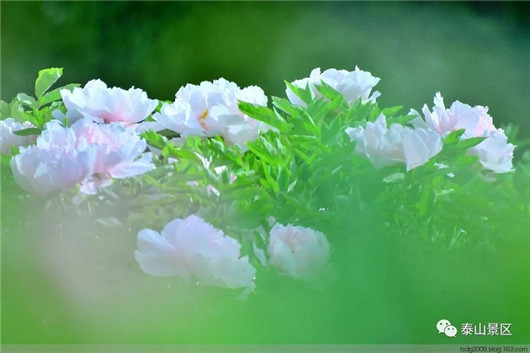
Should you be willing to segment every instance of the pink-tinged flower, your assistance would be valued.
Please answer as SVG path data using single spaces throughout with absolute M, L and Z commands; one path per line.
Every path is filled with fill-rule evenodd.
M 380 96 L 380 93 L 376 91 L 370 96 L 371 90 L 376 86 L 380 79 L 371 75 L 369 72 L 363 71 L 356 67 L 354 71 L 328 69 L 321 73 L 319 68 L 312 70 L 309 77 L 292 82 L 292 85 L 302 88 L 306 88 L 308 84 L 313 98 L 321 98 L 322 94 L 316 89 L 315 85 L 320 85 L 322 81 L 343 95 L 346 102 L 350 105 L 354 104 L 360 98 L 363 102 L 370 101 L 375 102 L 376 98 Z M 286 92 L 288 98 L 292 103 L 297 105 L 306 106 L 306 103 L 302 101 L 299 97 L 295 95 L 288 86 Z
M 102 80 L 90 80 L 83 88 L 74 88 L 74 91 L 64 90 L 60 91 L 63 101 L 67 109 L 67 117 L 70 122 L 75 122 L 83 117 L 87 117 L 100 119 L 107 123 L 114 122 L 121 122 L 125 124 L 134 124 L 143 120 L 152 113 L 158 104 L 157 100 L 148 99 L 147 94 L 140 89 L 134 88 L 127 90 L 115 87 L 109 88 Z
M 21 147 L 20 153 L 11 159 L 11 167 L 16 180 L 27 192 L 44 195 L 57 190 L 66 190 L 81 182 L 90 176 L 95 158 L 95 151 L 87 148 L 75 148 L 76 138 L 72 130 L 63 128 L 56 120 L 46 124 L 46 129 L 37 140 L 37 146 Z
M 95 193 L 98 187 L 107 186 L 112 182 L 112 179 L 122 179 L 132 177 L 143 174 L 153 169 L 152 157 L 151 153 L 143 153 L 146 149 L 146 142 L 137 135 L 133 130 L 125 128 L 121 123 L 112 123 L 108 125 L 95 124 L 87 119 L 82 119 L 74 124 L 71 128 L 74 132 L 77 139 L 75 144 L 80 148 L 90 148 L 94 150 L 95 157 L 91 176 L 81 183 L 81 191 L 85 193 Z
M 486 131 L 498 131 L 493 124 L 492 117 L 487 113 L 488 107 L 478 106 L 472 107 L 458 101 L 454 102 L 449 109 L 445 109 L 443 98 L 438 91 L 434 98 L 434 107 L 431 113 L 425 104 L 422 110 L 424 114 L 427 125 L 439 133 L 444 136 L 453 131 L 461 129 L 465 129 L 464 137 L 471 137 L 484 136 Z
M 330 247 L 324 234 L 313 229 L 290 225 L 285 226 L 277 224 L 271 229 L 267 251 L 270 263 L 282 273 L 295 278 L 310 278 L 316 276 L 319 272 L 323 270 L 329 259 L 330 255 Z
M 484 168 L 499 173 L 509 172 L 513 170 L 512 164 L 514 145 L 509 143 L 503 130 L 499 129 L 494 126 L 492 117 L 488 113 L 488 108 L 481 106 L 472 107 L 466 104 L 456 101 L 447 110 L 444 104 L 443 98 L 438 91 L 434 98 L 434 105 L 432 113 L 425 104 L 422 110 L 425 116 L 425 123 L 444 137 L 456 130 L 465 129 L 464 133 L 461 138 L 464 139 L 475 137 L 487 137 L 484 141 L 477 145 L 469 149 L 468 153 L 472 155 L 478 155 L 480 162 Z
M 352 141 L 356 141 L 356 147 L 355 152 L 360 155 L 364 155 L 370 159 L 376 168 L 402 163 L 405 163 L 408 171 L 424 164 L 431 158 L 440 152 L 442 148 L 442 144 L 440 136 L 433 130 L 426 128 L 417 128 L 413 129 L 399 124 L 392 124 L 387 128 L 386 117 L 382 114 L 373 122 L 367 122 L 366 127 L 361 127 L 347 128 L 346 132 Z
M 184 219 L 176 219 L 167 224 L 160 233 L 150 229 L 141 230 L 138 234 L 138 248 L 135 252 L 135 258 L 144 272 L 154 276 L 179 276 L 188 281 L 197 281 L 200 285 L 230 288 L 246 288 L 252 290 L 254 286 L 255 269 L 248 261 L 248 257 L 240 257 L 240 250 L 241 246 L 237 240 L 226 235 L 197 216 L 192 215 Z
M 0 154 L 11 154 L 11 146 L 19 147 L 28 145 L 32 143 L 36 140 L 36 135 L 23 136 L 19 136 L 13 133 L 16 131 L 34 127 L 31 123 L 27 122 L 21 123 L 11 118 L 9 118 L 4 120 L 0 120 Z
M 183 136 L 201 136 L 205 137 L 222 136 L 229 143 L 245 147 L 245 143 L 255 139 L 259 133 L 272 129 L 269 125 L 251 118 L 241 112 L 238 107 L 238 100 L 246 102 L 265 106 L 268 101 L 261 88 L 254 86 L 241 89 L 234 83 L 221 78 L 212 82 L 205 81 L 197 85 L 188 84 L 180 89 L 176 94 L 175 102 L 171 104 L 164 104 L 160 113 L 155 113 L 153 117 L 162 127 L 179 133 Z
M 96 124 L 87 117 L 76 122 L 69 128 L 62 127 L 58 121 L 52 121 L 47 124 L 45 129 L 37 139 L 36 146 L 21 148 L 20 153 L 11 160 L 11 165 L 15 178 L 23 188 L 32 193 L 45 194 L 57 190 L 66 190 L 80 183 L 80 190 L 85 193 L 94 193 L 100 187 L 109 185 L 113 178 L 120 179 L 135 176 L 146 172 L 154 168 L 150 153 L 143 153 L 147 144 L 131 130 L 124 128 L 120 123 L 113 123 L 109 125 Z
M 503 132 L 487 131 L 483 135 L 487 138 L 482 142 L 469 150 L 469 154 L 479 156 L 479 161 L 485 169 L 491 170 L 497 173 L 505 173 L 513 170 L 513 166 L 512 164 L 514 145 L 507 142 L 507 137 Z

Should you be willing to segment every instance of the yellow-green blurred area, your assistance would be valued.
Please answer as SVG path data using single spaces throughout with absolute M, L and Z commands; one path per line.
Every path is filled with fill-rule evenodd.
M 237 291 L 197 287 L 175 278 L 159 279 L 142 273 L 133 257 L 137 233 L 119 228 L 108 229 L 47 206 L 44 199 L 27 197 L 11 178 L 7 157 L 2 159 L 2 343 L 309 343 L 313 344 L 378 343 L 530 343 L 530 242 L 518 227 L 499 229 L 499 248 L 486 244 L 468 253 L 435 251 L 370 231 L 384 225 L 363 229 L 343 229 L 337 223 L 336 233 L 350 238 L 343 248 L 333 250 L 334 275 L 319 283 L 308 284 L 258 271 L 257 292 L 246 301 L 236 301 Z M 314 67 L 354 70 L 356 65 L 380 78 L 378 100 L 383 107 L 398 105 L 419 110 L 425 103 L 431 106 L 434 93 L 440 90 L 448 106 L 454 99 L 473 105 L 488 105 L 496 126 L 513 123 L 519 126 L 521 138 L 530 136 L 530 68 L 530 23 L 527 3 L 318 2 L 1 2 L 1 99 L 10 101 L 19 91 L 31 94 L 38 70 L 49 67 L 64 67 L 64 75 L 58 84 L 81 83 L 98 77 L 111 86 L 143 88 L 151 98 L 171 100 L 182 85 L 223 77 L 244 86 L 258 85 L 270 96 L 284 96 L 284 81 L 306 77 Z M 458 336 L 452 340 L 435 330 L 439 319 L 448 319 L 458 328 L 463 323 L 512 323 L 512 336 Z

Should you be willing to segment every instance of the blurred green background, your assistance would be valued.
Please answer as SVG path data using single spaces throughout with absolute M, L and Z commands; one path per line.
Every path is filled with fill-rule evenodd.
M 94 78 L 101 78 L 109 84 L 128 88 L 133 85 L 145 89 L 151 97 L 170 100 L 181 85 L 223 77 L 236 82 L 241 86 L 255 84 L 261 86 L 268 95 L 284 95 L 283 81 L 306 77 L 314 67 L 353 69 L 356 65 L 382 79 L 377 89 L 382 92 L 381 103 L 386 106 L 397 105 L 418 109 L 425 103 L 431 105 L 435 91 L 441 91 L 448 104 L 457 99 L 472 105 L 488 105 L 496 123 L 517 122 L 526 135 L 530 134 L 529 115 L 526 102 L 530 101 L 530 69 L 530 33 L 528 15 L 530 6 L 524 3 L 456 2 L 360 2 L 141 2 L 3 2 L 2 7 L 2 99 L 9 99 L 19 92 L 31 93 L 37 70 L 48 67 L 65 67 L 62 83 L 76 82 L 83 84 Z
M 224 77 L 241 85 L 260 85 L 268 95 L 284 95 L 284 81 L 306 77 L 314 67 L 353 69 L 356 65 L 382 79 L 377 88 L 382 106 L 401 105 L 419 110 L 424 103 L 431 105 L 435 91 L 441 91 L 448 104 L 457 99 L 472 105 L 487 105 L 497 125 L 513 122 L 520 126 L 522 136 L 529 136 L 530 26 L 527 3 L 313 2 L 1 2 L 1 98 L 8 101 L 19 92 L 32 93 L 37 70 L 48 67 L 65 67 L 62 84 L 100 78 L 109 84 L 127 88 L 134 85 L 147 91 L 150 97 L 171 100 L 181 85 Z M 360 248 L 336 253 L 337 268 L 356 269 L 347 283 L 308 292 L 305 286 L 292 281 L 278 282 L 275 292 L 244 303 L 233 301 L 234 293 L 211 289 L 191 288 L 174 279 L 160 280 L 142 274 L 130 255 L 134 249 L 135 234 L 100 234 L 101 229 L 65 215 L 44 211 L 44 201 L 25 198 L 9 176 L 9 167 L 2 161 L 2 339 L 4 343 L 429 343 L 450 343 L 433 329 L 436 322 L 444 317 L 459 323 L 469 320 L 476 322 L 505 321 L 514 323 L 514 338 L 499 337 L 486 341 L 493 343 L 530 342 L 528 294 L 529 260 L 526 246 L 504 248 L 505 259 L 478 255 L 420 253 L 416 248 L 409 251 L 384 239 L 370 239 Z M 72 238 L 58 235 L 54 217 L 71 228 Z M 479 338 L 457 337 L 452 343 L 484 342 Z M 97 234 L 93 239 L 82 238 L 81 234 Z

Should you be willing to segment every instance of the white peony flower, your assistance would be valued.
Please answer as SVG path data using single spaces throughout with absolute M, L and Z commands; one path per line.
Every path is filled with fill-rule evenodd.
M 62 127 L 58 121 L 52 121 L 46 124 L 46 128 L 37 139 L 36 146 L 21 148 L 20 153 L 11 160 L 11 165 L 15 178 L 23 188 L 32 193 L 45 194 L 57 190 L 66 190 L 80 183 L 82 193 L 94 193 L 98 187 L 109 185 L 112 178 L 126 178 L 144 173 L 155 167 L 151 162 L 151 154 L 143 153 L 147 144 L 131 130 L 124 128 L 120 123 L 113 123 L 109 125 L 103 125 L 93 122 L 87 117 L 76 122 L 69 128 Z
M 147 94 L 140 89 L 134 88 L 127 90 L 115 87 L 109 88 L 102 80 L 90 80 L 83 88 L 75 88 L 72 92 L 68 90 L 61 90 L 60 92 L 64 103 L 67 109 L 66 116 L 70 122 L 74 122 L 84 117 L 97 118 L 102 120 L 107 123 L 114 122 L 121 122 L 125 124 L 134 124 L 146 119 L 156 107 L 159 101 L 148 99 Z
M 276 224 L 271 230 L 267 250 L 270 262 L 274 266 L 281 272 L 295 278 L 310 278 L 316 275 L 323 270 L 329 259 L 330 255 L 330 247 L 323 233 L 311 229 L 298 226 Z
M 461 129 L 465 129 L 464 137 L 471 137 L 484 136 L 486 131 L 497 131 L 492 121 L 492 117 L 487 114 L 488 108 L 480 106 L 472 107 L 455 100 L 449 109 L 445 109 L 443 98 L 438 91 L 434 98 L 434 107 L 431 113 L 425 104 L 422 110 L 424 114 L 427 125 L 439 133 L 444 136 L 453 131 Z
M 233 288 L 246 288 L 252 290 L 254 286 L 255 269 L 248 261 L 248 257 L 240 257 L 240 250 L 241 246 L 237 240 L 225 235 L 220 230 L 216 229 L 199 217 L 192 215 L 184 219 L 176 219 L 166 225 L 161 233 L 148 229 L 141 230 L 138 234 L 138 248 L 135 252 L 135 258 L 142 270 L 147 273 L 154 276 L 179 276 L 187 281 L 196 280 L 200 285 Z
M 254 86 L 241 89 L 234 83 L 221 78 L 212 82 L 205 81 L 198 85 L 189 84 L 181 88 L 176 94 L 175 102 L 171 104 L 164 104 L 160 113 L 155 113 L 153 117 L 162 127 L 179 133 L 183 136 L 201 136 L 206 137 L 223 136 L 227 142 L 244 147 L 246 142 L 255 139 L 259 133 L 272 129 L 269 125 L 248 117 L 239 111 L 238 100 L 265 106 L 267 102 L 267 98 L 261 88 Z
M 19 154 L 11 158 L 11 167 L 15 178 L 19 185 L 29 192 L 44 195 L 56 190 L 66 190 L 81 182 L 90 176 L 95 158 L 95 150 L 86 148 L 76 148 L 76 135 L 69 129 L 63 128 L 56 120 L 46 124 L 46 130 L 38 137 L 36 146 L 22 147 Z
M 28 145 L 32 143 L 36 140 L 36 135 L 23 136 L 19 136 L 13 133 L 16 131 L 34 127 L 31 123 L 27 122 L 21 123 L 11 118 L 9 118 L 4 120 L 0 120 L 0 154 L 11 154 L 11 146 L 19 147 Z
M 371 75 L 369 72 L 363 71 L 356 67 L 354 71 L 339 70 L 333 69 L 329 69 L 321 73 L 319 68 L 312 70 L 309 77 L 292 82 L 292 85 L 302 88 L 309 86 L 311 93 L 314 98 L 321 98 L 322 94 L 316 89 L 315 85 L 320 85 L 322 81 L 337 91 L 341 93 L 348 104 L 352 105 L 360 98 L 363 102 L 370 101 L 375 102 L 376 98 L 380 96 L 380 93 L 376 91 L 370 96 L 371 90 L 376 86 L 380 79 Z M 288 98 L 292 104 L 306 106 L 306 103 L 302 101 L 299 97 L 295 95 L 288 86 L 286 92 Z
M 112 123 L 108 125 L 103 125 L 94 123 L 85 118 L 75 123 L 71 128 L 75 132 L 77 148 L 89 148 L 94 150 L 95 157 L 91 176 L 82 182 L 81 187 L 81 191 L 85 193 L 95 193 L 98 187 L 109 185 L 113 178 L 118 179 L 122 179 L 136 176 L 145 173 L 150 170 L 154 169 L 151 153 L 143 153 L 146 149 L 146 142 L 137 135 L 133 130 L 125 128 L 121 123 Z
M 481 106 L 472 107 L 458 101 L 454 102 L 449 109 L 445 108 L 443 98 L 438 91 L 434 98 L 434 105 L 432 113 L 425 104 L 422 110 L 425 116 L 425 123 L 444 137 L 455 130 L 466 129 L 461 138 L 464 139 L 475 137 L 487 137 L 484 141 L 477 145 L 469 149 L 469 154 L 479 156 L 479 160 L 483 167 L 498 173 L 508 172 L 513 170 L 512 162 L 514 145 L 507 142 L 507 137 L 502 129 L 498 129 L 494 126 L 492 117 L 487 113 L 489 108 Z
M 503 173 L 513 171 L 513 164 L 512 164 L 514 145 L 507 142 L 507 137 L 501 129 L 501 132 L 487 131 L 483 135 L 487 138 L 482 142 L 469 150 L 469 154 L 479 156 L 479 161 L 485 169 L 491 170 L 497 173 Z
M 430 129 L 417 128 L 413 129 L 399 124 L 392 124 L 387 129 L 386 117 L 382 114 L 373 122 L 367 122 L 366 127 L 361 127 L 347 128 L 346 133 L 350 136 L 351 140 L 357 142 L 355 152 L 360 155 L 364 155 L 370 159 L 376 168 L 402 163 L 405 163 L 408 171 L 424 164 L 431 158 L 440 152 L 442 148 L 442 144 L 440 136 L 434 131 Z

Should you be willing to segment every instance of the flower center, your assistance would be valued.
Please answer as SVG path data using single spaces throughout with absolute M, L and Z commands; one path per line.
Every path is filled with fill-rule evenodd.
M 206 108 L 202 114 L 197 116 L 197 119 L 199 123 L 204 130 L 207 130 L 207 126 L 206 125 L 205 120 L 209 112 Z

